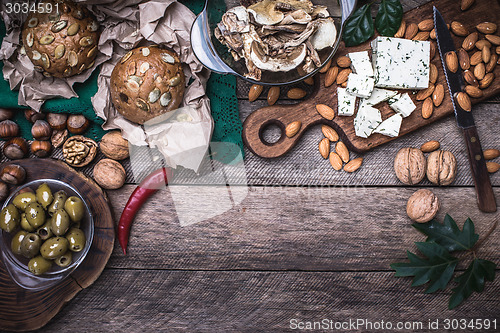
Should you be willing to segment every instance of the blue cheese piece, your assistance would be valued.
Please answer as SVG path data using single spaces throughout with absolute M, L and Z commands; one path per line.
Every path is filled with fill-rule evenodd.
M 369 51 L 361 51 L 359 52 L 354 52 L 347 54 L 351 61 L 351 68 L 354 73 L 367 76 L 374 76 L 373 68 L 368 52 Z
M 407 89 L 417 90 L 427 88 L 429 83 L 430 41 L 416 41 L 404 39 L 385 37 L 378 37 L 372 41 L 372 60 L 373 62 L 376 87 L 386 88 Z
M 338 115 L 341 116 L 350 116 L 354 115 L 355 110 L 356 96 L 349 94 L 345 88 L 338 87 L 337 89 L 338 105 Z
M 355 96 L 363 98 L 368 98 L 371 94 L 374 87 L 374 78 L 359 74 L 352 73 L 349 74 L 346 88 L 348 93 Z
M 373 132 L 382 122 L 381 114 L 379 110 L 367 105 L 362 104 L 359 108 L 356 116 L 354 122 L 355 134 L 360 137 L 368 138 Z
M 372 92 L 370 97 L 366 99 L 364 99 L 360 102 L 366 105 L 373 106 L 385 101 L 386 101 L 395 96 L 398 94 L 397 91 L 388 90 L 386 89 L 374 88 Z
M 391 137 L 395 137 L 399 136 L 399 134 L 403 118 L 400 113 L 396 113 L 396 114 L 383 121 L 374 131 L 374 133 L 378 133 Z
M 391 108 L 395 111 L 399 113 L 405 118 L 411 115 L 411 114 L 416 108 L 416 106 L 411 99 L 408 93 L 403 93 L 405 94 L 400 94 L 390 99 L 389 99 L 388 103 Z

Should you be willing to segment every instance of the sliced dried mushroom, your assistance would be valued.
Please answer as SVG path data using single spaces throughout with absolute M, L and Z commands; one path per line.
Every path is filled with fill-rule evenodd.
M 96 156 L 98 146 L 96 142 L 91 139 L 85 137 L 80 135 L 75 135 L 66 140 L 63 146 L 63 156 L 66 162 L 70 165 L 76 167 L 82 167 L 89 164 Z
M 284 17 L 284 13 L 281 11 L 276 9 L 277 2 L 273 0 L 264 0 L 254 4 L 247 8 L 248 13 L 252 14 L 253 18 L 255 22 L 261 25 L 272 25 L 280 23 Z
M 259 69 L 272 71 L 274 72 L 283 71 L 287 71 L 291 70 L 295 68 L 305 59 L 306 53 L 306 46 L 302 45 L 297 47 L 289 54 L 282 54 L 276 57 L 270 57 L 265 54 L 258 43 L 254 42 L 252 45 L 252 51 L 250 57 L 251 60 Z
M 336 27 L 332 18 L 327 18 L 321 20 L 319 25 L 315 33 L 311 36 L 310 40 L 313 46 L 317 50 L 321 50 L 333 46 L 336 40 L 337 32 Z

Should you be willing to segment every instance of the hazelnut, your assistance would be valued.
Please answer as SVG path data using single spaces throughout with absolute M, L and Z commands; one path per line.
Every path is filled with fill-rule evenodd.
M 4 120 L 0 122 L 0 138 L 7 140 L 17 136 L 19 135 L 19 126 L 14 121 L 10 120 Z
M 94 179 L 99 185 L 105 189 L 117 189 L 123 186 L 125 182 L 126 176 L 125 170 L 122 165 L 118 162 L 114 160 L 110 159 L 101 159 L 95 166 L 93 171 L 93 175 Z
M 69 135 L 68 130 L 66 129 L 62 130 L 54 130 L 51 137 L 51 142 L 54 148 L 58 148 L 62 146 L 63 144 L 67 139 Z
M 17 159 L 21 159 L 25 157 L 28 153 L 28 146 L 27 141 L 20 137 L 16 137 L 6 142 L 3 148 L 3 152 L 6 157 L 13 160 Z
M 80 135 L 75 136 L 71 137 L 64 143 L 63 148 L 63 156 L 68 164 L 75 167 L 82 167 L 89 164 L 96 156 L 98 146 L 96 142 L 90 139 Z
M 48 122 L 44 120 L 37 120 L 32 127 L 31 132 L 34 139 L 37 140 L 45 141 L 50 139 L 52 132 L 52 130 Z
M 47 116 L 47 121 L 54 130 L 63 130 L 66 128 L 66 124 L 68 116 L 67 114 L 55 113 L 48 113 Z
M 106 157 L 116 160 L 121 160 L 125 159 L 129 157 L 129 150 L 128 141 L 123 138 L 120 131 L 111 131 L 103 136 L 99 145 L 102 152 Z
M 455 156 L 451 152 L 447 151 L 440 150 L 430 153 L 427 159 L 427 177 L 429 181 L 436 185 L 445 186 L 450 185 L 454 180 L 456 175 L 457 165 Z
M 407 214 L 410 218 L 416 222 L 420 223 L 424 223 L 428 222 L 433 219 L 436 215 L 440 207 L 439 201 L 436 195 L 432 191 L 425 189 L 420 189 L 413 194 L 409 199 L 407 203 Z
M 14 111 L 10 109 L 8 109 L 0 108 L 0 121 L 1 121 L 13 118 L 14 114 Z
M 31 109 L 30 110 L 26 110 L 24 113 L 25 117 L 29 122 L 34 123 L 38 120 L 46 119 L 45 118 L 45 114 Z
M 402 148 L 397 154 L 394 163 L 394 168 L 397 178 L 402 182 L 407 185 L 413 185 L 418 183 L 423 180 L 425 176 L 426 168 L 426 161 L 425 157 L 420 149 L 412 148 Z
M 0 182 L 0 202 L 2 202 L 6 200 L 9 195 L 10 192 L 7 184 L 3 182 Z
M 86 118 L 82 115 L 69 115 L 66 124 L 68 129 L 70 133 L 75 134 L 80 134 L 84 133 L 87 129 L 89 127 L 90 123 L 87 118 Z
M 4 166 L 1 172 L 0 173 L 0 179 L 5 182 L 9 184 L 18 185 L 23 183 L 26 177 L 26 172 L 24 168 L 16 164 L 9 164 L 5 166 Z
M 50 142 L 51 141 L 38 141 L 36 140 L 32 142 L 31 147 L 31 151 L 34 155 L 38 157 L 43 158 L 50 156 L 52 150 L 52 146 Z

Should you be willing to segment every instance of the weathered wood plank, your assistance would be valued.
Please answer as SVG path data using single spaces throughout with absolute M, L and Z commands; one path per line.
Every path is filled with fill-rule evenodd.
M 227 192 L 226 188 L 213 189 L 212 199 L 201 196 L 202 186 L 175 188 L 172 196 L 169 190 L 161 190 L 146 204 L 136 217 L 131 233 L 127 256 L 122 255 L 117 244 L 107 267 L 117 268 L 150 269 L 224 270 L 229 269 L 258 270 L 303 270 L 328 271 L 389 270 L 390 263 L 406 259 L 405 249 L 414 249 L 414 241 L 424 241 L 425 237 L 412 228 L 405 209 L 407 200 L 415 190 L 414 188 L 348 188 L 336 187 L 314 188 L 286 187 L 251 187 L 246 194 L 246 188 L 231 187 L 233 198 L 237 192 L 245 199 L 228 211 L 221 209 L 217 217 L 215 210 L 222 207 Z M 480 213 L 477 207 L 473 188 L 435 188 L 435 192 L 443 204 L 438 216 L 441 220 L 447 211 L 462 225 L 468 216 L 475 222 L 477 232 L 484 236 L 492 224 L 500 219 L 500 213 L 492 214 Z M 480 255 L 500 263 L 500 255 L 495 241 L 500 235 L 500 230 L 496 230 L 480 250 Z M 110 196 L 114 214 L 118 218 L 133 187 L 127 186 L 121 190 L 112 192 Z M 201 222 L 185 227 L 180 226 L 175 207 L 181 209 L 179 202 L 189 202 L 188 209 L 191 217 L 199 217 Z M 500 199 L 500 188 L 495 188 L 496 195 Z
M 400 322 L 423 321 L 423 329 L 399 330 L 406 332 L 429 332 L 428 321 L 440 320 L 442 326 L 445 319 L 497 319 L 500 308 L 500 279 L 487 283 L 483 293 L 474 295 L 456 310 L 447 310 L 447 304 L 450 294 L 449 290 L 429 295 L 424 293 L 423 288 L 410 288 L 410 278 L 396 278 L 392 272 L 261 272 L 235 271 L 230 272 L 192 271 L 120 270 L 106 269 L 96 285 L 83 291 L 69 304 L 43 329 L 43 333 L 54 332 L 224 332 L 291 332 L 290 322 L 293 318 L 302 321 L 319 321 L 325 318 L 334 322 L 364 319 L 374 322 Z M 375 332 L 368 327 L 359 327 L 352 332 Z M 397 330 L 384 329 L 380 332 L 396 332 Z M 441 327 L 438 332 L 452 332 Z M 452 330 L 459 333 L 464 330 Z

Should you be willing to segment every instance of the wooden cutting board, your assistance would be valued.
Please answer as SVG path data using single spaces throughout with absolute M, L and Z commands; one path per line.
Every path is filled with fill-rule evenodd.
M 65 303 L 74 298 L 79 291 L 90 286 L 100 275 L 110 257 L 114 244 L 114 224 L 111 213 L 105 194 L 96 184 L 61 161 L 46 159 L 27 159 L 14 162 L 26 168 L 27 174 L 27 182 L 38 179 L 46 178 L 57 179 L 72 185 L 80 192 L 90 206 L 94 220 L 95 231 L 91 248 L 82 264 L 69 276 L 57 285 L 41 291 L 33 292 L 23 289 L 13 282 L 0 258 L 0 330 L 17 331 L 28 331 L 37 329 L 43 326 L 59 312 Z M 2 163 L 1 168 L 7 163 Z
M 243 125 L 243 139 L 247 147 L 256 155 L 266 158 L 278 157 L 289 151 L 310 127 L 320 124 L 327 124 L 336 129 L 344 142 L 352 151 L 363 153 L 395 139 L 379 134 L 374 134 L 366 139 L 355 136 L 353 122 L 355 116 L 349 117 L 336 116 L 331 122 L 323 118 L 317 113 L 315 106 L 319 104 L 326 104 L 337 112 L 337 85 L 335 84 L 327 88 L 324 85 L 325 74 L 320 74 L 315 76 L 315 90 L 307 100 L 295 105 L 277 105 L 260 108 L 248 116 Z M 447 22 L 459 21 L 471 32 L 476 31 L 475 27 L 478 23 L 487 21 L 496 23 L 500 27 L 500 1 L 492 0 L 476 0 L 470 9 L 464 12 L 460 11 L 460 2 L 456 0 L 439 0 L 430 2 L 422 6 L 405 13 L 404 20 L 408 23 L 418 23 L 425 19 L 432 18 L 433 5 L 437 7 Z M 411 116 L 403 120 L 400 137 L 454 113 L 438 51 L 437 50 L 432 62 L 439 70 L 438 83 L 445 85 L 445 97 L 443 103 L 435 109 L 431 119 L 423 119 L 421 115 L 422 102 L 416 100 L 415 95 L 409 92 L 417 107 Z M 494 72 L 496 78 L 489 88 L 485 89 L 483 98 L 472 99 L 473 105 L 500 93 L 500 65 L 496 65 Z M 276 143 L 268 143 L 263 138 L 263 132 L 270 125 L 277 125 L 281 130 L 281 137 Z M 352 52 L 370 50 L 370 41 L 359 46 L 346 48 L 342 41 L 334 58 Z M 285 127 L 293 121 L 302 121 L 302 128 L 293 138 L 289 138 L 284 135 Z M 382 103 L 376 107 L 381 110 L 383 121 L 395 113 L 386 103 Z M 457 50 L 462 44 L 464 37 L 458 37 L 453 34 Z M 500 35 L 500 31 L 496 31 L 496 35 Z

